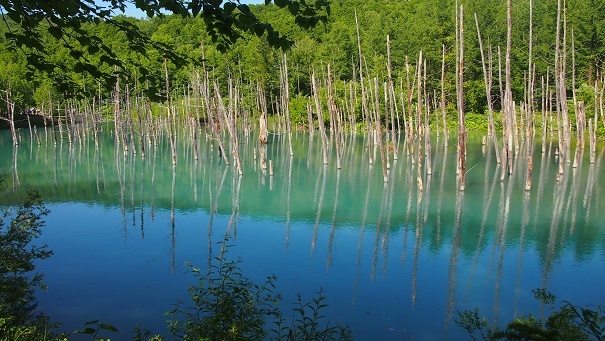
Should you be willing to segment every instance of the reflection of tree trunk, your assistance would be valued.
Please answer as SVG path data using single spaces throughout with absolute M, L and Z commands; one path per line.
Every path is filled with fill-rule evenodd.
M 131 201 L 132 219 L 132 223 L 133 231 L 136 225 L 136 218 L 135 195 L 135 185 L 136 179 L 135 175 L 136 165 L 136 161 L 134 156 L 129 156 L 130 166 L 130 185 Z M 133 150 L 137 150 L 134 147 Z
M 140 190 L 140 221 L 141 239 L 144 239 L 145 236 L 144 231 L 144 197 L 145 199 L 144 193 L 145 173 L 146 165 L 142 163 L 141 168 Z
M 416 303 L 417 295 L 417 279 L 418 265 L 420 253 L 420 249 L 422 244 L 422 227 L 420 222 L 418 218 L 418 211 L 417 214 L 417 223 L 415 227 L 415 242 L 414 255 L 412 269 L 412 276 L 411 289 L 412 293 L 411 300 L 412 308 L 414 308 Z M 411 202 L 411 192 L 409 198 Z M 418 195 L 422 195 L 419 192 Z
M 151 205 L 150 216 L 152 221 L 154 220 L 155 208 L 155 173 L 156 165 L 157 147 L 154 147 L 153 150 L 152 168 L 151 185 Z
M 405 170 L 404 181 L 404 185 L 403 187 L 408 189 L 406 202 L 407 202 L 406 208 L 405 223 L 404 225 L 405 229 L 403 239 L 403 246 L 401 260 L 401 264 L 403 267 L 407 253 L 407 243 L 408 233 L 410 225 L 411 205 L 412 200 L 414 191 L 414 187 L 411 179 L 412 167 L 406 164 Z M 404 140 L 404 151 L 406 148 L 406 140 Z
M 308 143 L 309 143 L 307 159 L 307 169 L 310 169 L 313 158 L 314 152 L 314 135 L 312 134 L 309 135 Z
M 320 223 L 321 211 L 323 207 L 323 202 L 326 184 L 327 172 L 327 167 L 325 164 L 323 167 L 322 182 L 319 199 L 317 207 L 317 213 L 311 245 L 311 253 L 313 254 L 315 250 L 318 233 L 319 225 Z
M 288 250 L 290 239 L 290 234 L 291 212 L 291 203 L 292 169 L 293 159 L 291 156 L 289 160 L 288 175 L 287 190 L 286 197 L 287 195 L 286 202 L 286 234 L 285 249 Z
M 551 167 L 549 166 L 552 165 L 548 162 L 550 155 L 550 147 L 548 155 L 543 153 L 541 157 L 540 169 L 539 173 L 538 184 L 538 188 L 536 198 L 536 204 L 535 208 L 537 212 L 541 209 L 541 202 L 544 191 L 545 182 L 550 178 L 549 171 Z M 538 222 L 538 214 L 536 214 L 534 218 L 534 226 L 536 226 Z
M 237 233 L 237 217 L 239 214 L 239 198 L 241 185 L 241 181 L 242 177 L 240 176 L 234 176 L 232 186 L 232 213 L 228 225 L 226 235 L 230 235 L 231 228 L 233 227 L 233 236 L 235 240 Z M 237 183 L 234 182 L 237 181 Z
M 448 272 L 448 301 L 446 313 L 446 325 L 448 325 L 453 315 L 455 307 L 456 288 L 457 284 L 456 278 L 457 274 L 457 260 L 461 242 L 462 230 L 462 215 L 464 208 L 464 191 L 457 191 L 456 196 L 456 213 L 454 225 L 454 229 L 452 243 L 452 247 Z
M 589 220 L 590 214 L 591 216 L 592 203 L 596 196 L 598 199 L 598 195 L 593 194 L 595 186 L 595 174 L 601 174 L 600 172 L 602 161 L 603 155 L 603 151 L 600 155 L 598 162 L 596 166 L 591 163 L 589 166 L 589 168 L 586 189 L 584 192 L 583 207 L 586 211 L 586 220 Z M 595 206 L 595 210 L 599 208 Z M 598 200 L 595 201 L 598 202 Z
M 495 249 L 499 241 L 499 248 L 497 268 L 497 278 L 495 287 L 494 310 L 494 325 L 497 325 L 498 320 L 500 291 L 502 280 L 502 274 L 504 259 L 504 254 L 506 243 L 506 238 L 510 214 L 510 203 L 513 186 L 516 176 L 516 172 L 513 172 L 513 176 L 510 178 L 506 188 L 506 193 L 503 185 L 502 187 L 499 207 L 500 207 L 499 218 L 497 230 L 495 236 L 493 248 L 493 253 L 497 252 Z
M 531 156 L 528 156 L 527 159 L 526 177 L 525 186 L 525 191 L 531 191 L 532 177 L 533 162 Z M 530 141 L 527 142 L 530 143 Z
M 96 182 L 97 194 L 100 194 L 100 187 L 99 172 L 100 164 L 99 160 L 99 156 L 100 150 L 99 152 L 98 144 L 95 148 L 93 159 L 93 163 L 95 168 L 95 178 Z
M 373 255 L 373 259 L 371 269 L 371 281 L 375 281 L 375 276 L 376 270 L 378 263 L 378 259 L 380 240 L 381 233 L 382 227 L 382 218 L 384 214 L 388 189 L 387 183 L 384 183 L 380 208 L 377 220 L 375 227 L 375 242 Z
M 175 194 L 176 172 L 176 168 L 174 165 L 172 168 L 171 197 L 171 211 L 170 215 L 171 237 L 171 272 L 175 273 L 174 272 L 175 268 L 175 252 L 176 252 L 175 248 L 176 244 L 175 227 Z
M 519 259 L 518 264 L 516 284 L 515 291 L 516 295 L 515 300 L 515 316 L 519 315 L 518 314 L 518 304 L 520 296 L 521 288 L 522 267 L 523 261 L 523 253 L 525 234 L 526 230 L 529 220 L 530 214 L 529 209 L 529 205 L 530 193 L 526 192 L 523 198 L 523 210 L 522 217 L 521 232 L 518 245 L 519 249 Z
M 127 233 L 127 227 L 125 205 L 125 186 L 126 156 L 120 158 L 119 147 L 120 146 L 116 145 L 115 155 L 116 159 L 116 163 L 118 179 L 120 188 L 120 199 L 121 213 L 123 220 L 123 231 L 124 239 L 126 239 Z
M 546 258 L 544 262 L 543 275 L 543 286 L 545 288 L 553 265 L 553 260 L 555 255 L 557 243 L 557 237 L 559 233 L 559 229 L 561 226 L 561 215 L 562 215 L 565 198 L 567 194 L 567 188 L 569 180 L 569 172 L 564 172 L 561 180 L 555 188 L 553 201 L 553 211 L 551 220 L 551 224 L 549 232 L 549 237 Z
M 358 248 L 356 274 L 354 287 L 353 304 L 356 300 L 358 284 L 359 284 L 361 263 L 362 253 L 363 239 L 367 221 L 367 217 L 369 201 L 371 189 L 371 168 L 370 166 L 367 178 L 368 180 L 366 194 L 363 209 L 362 219 L 361 223 L 359 239 Z
M 382 236 L 383 240 L 382 241 L 383 251 L 382 249 L 384 259 L 383 260 L 383 275 L 386 275 L 387 267 L 388 263 L 389 247 L 390 236 L 391 226 L 392 222 L 391 222 L 393 206 L 393 201 L 395 194 L 395 182 L 392 178 L 388 187 L 388 197 L 385 230 L 384 234 Z M 392 174 L 396 174 L 397 159 L 395 159 L 393 163 L 393 167 L 391 170 Z
M 491 187 L 489 191 L 484 190 L 483 204 L 484 202 L 483 211 L 483 215 L 480 229 L 479 234 L 477 238 L 477 244 L 471 270 L 471 274 L 469 282 L 468 287 L 472 284 L 474 276 L 476 272 L 476 268 L 481 249 L 482 242 L 484 236 L 492 200 L 495 189 L 496 183 L 499 182 L 498 179 L 499 166 L 497 164 L 494 170 L 494 173 Z M 489 183 L 489 176 L 490 160 L 488 157 L 487 161 L 484 178 L 484 186 L 487 186 Z
M 17 143 L 13 145 L 13 186 L 17 187 L 21 185 L 20 184 L 18 169 L 18 155 L 19 147 Z
M 340 170 L 337 170 L 336 179 L 336 187 L 334 199 L 334 206 L 332 220 L 332 225 L 330 234 L 329 238 L 326 269 L 330 269 L 332 258 L 332 252 L 334 240 L 336 225 L 336 220 L 338 204 L 339 190 L 339 186 L 341 174 Z M 338 143 L 338 141 L 335 142 Z
M 261 144 L 259 147 L 260 157 L 260 166 L 263 171 L 265 171 L 267 168 L 267 160 L 266 153 L 267 155 L 267 150 L 266 146 Z
M 218 203 L 223 186 L 228 170 L 228 168 L 225 168 L 219 182 L 217 184 L 216 196 L 213 196 L 212 189 L 212 184 L 209 183 L 208 187 L 209 193 L 209 216 L 207 233 L 208 239 L 208 271 L 210 271 L 213 258 L 213 254 L 212 245 L 213 245 L 212 238 L 213 222 L 214 216 L 218 209 Z
M 582 168 L 580 164 L 580 167 L 572 169 L 572 174 L 571 195 L 567 199 L 567 203 L 565 211 L 569 212 L 571 205 L 571 221 L 568 222 L 567 219 L 564 223 L 564 226 L 569 226 L 569 235 L 573 235 L 575 229 L 577 216 L 577 211 L 578 195 L 580 187 L 580 179 L 582 172 Z M 576 155 L 580 154 L 579 158 L 583 160 L 583 154 L 584 148 L 580 152 L 576 146 Z
M 446 170 L 448 149 L 448 141 L 447 130 L 445 130 L 444 133 L 443 159 L 442 163 L 441 176 L 440 180 L 438 196 L 437 201 L 437 208 L 436 212 L 437 218 L 437 243 L 439 244 L 440 240 L 441 224 L 441 212 L 444 194 L 444 187 Z

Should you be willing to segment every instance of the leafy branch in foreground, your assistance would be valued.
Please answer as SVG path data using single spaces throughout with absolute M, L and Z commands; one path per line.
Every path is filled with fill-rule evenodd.
M 313 299 L 313 303 L 304 303 L 300 295 L 293 309 L 295 316 L 292 321 L 288 321 L 278 307 L 282 299 L 275 286 L 277 279 L 274 275 L 267 277 L 261 285 L 255 283 L 245 276 L 240 268 L 241 260 L 228 260 L 222 255 L 214 258 L 207 273 L 202 273 L 199 269 L 189 265 L 193 274 L 198 280 L 198 284 L 189 288 L 189 293 L 194 305 L 182 310 L 180 302 L 175 309 L 166 313 L 175 317 L 169 321 L 169 332 L 178 339 L 189 340 L 255 340 L 274 339 L 303 340 L 343 340 L 351 338 L 350 328 L 339 324 L 331 325 L 329 321 L 323 327 L 322 323 L 325 318 L 320 312 L 326 305 L 322 289 L 318 293 L 318 297 Z M 267 330 L 267 319 L 273 319 L 274 329 Z
M 40 236 L 41 229 L 44 225 L 43 217 L 49 213 L 40 200 L 40 195 L 36 192 L 30 191 L 23 203 L 16 206 L 13 210 L 7 209 L 0 213 L 0 316 L 3 320 L 4 326 L 17 325 L 23 325 L 33 322 L 33 314 L 37 304 L 34 295 L 36 288 L 46 289 L 42 280 L 44 274 L 37 273 L 30 275 L 35 269 L 34 261 L 41 259 L 45 259 L 53 255 L 47 245 L 37 246 L 32 244 L 33 240 Z M 10 219 L 10 223 L 5 224 L 5 219 Z
M 128 76 L 125 63 L 112 49 L 109 43 L 102 39 L 86 26 L 92 23 L 97 25 L 103 22 L 115 28 L 126 36 L 129 50 L 138 52 L 144 58 L 149 50 L 156 50 L 180 67 L 186 66 L 191 61 L 186 56 L 174 52 L 174 46 L 155 41 L 142 29 L 120 13 L 124 13 L 127 7 L 133 5 L 146 13 L 148 17 L 160 16 L 169 13 L 185 17 L 202 17 L 206 25 L 206 31 L 221 52 L 226 52 L 245 32 L 265 39 L 271 47 L 287 50 L 295 43 L 292 39 L 281 34 L 270 24 L 259 19 L 251 10 L 249 6 L 237 0 L 224 1 L 220 0 L 165 0 L 161 1 L 127 0 L 96 1 L 82 0 L 65 0 L 59 1 L 37 0 L 0 0 L 0 24 L 6 28 L 5 38 L 11 41 L 27 58 L 27 63 L 31 68 L 27 75 L 29 79 L 34 76 L 34 70 L 57 76 L 54 80 L 64 92 L 70 89 L 69 79 L 63 79 L 59 76 L 71 71 L 78 73 L 87 73 L 106 84 L 112 84 L 116 78 L 115 72 Z M 326 23 L 330 10 L 330 4 L 325 0 L 317 0 L 308 2 L 304 0 L 279 0 L 274 3 L 281 8 L 287 8 L 298 26 L 308 29 L 314 27 L 321 22 Z M 48 32 L 54 40 L 67 49 L 75 64 L 71 65 L 64 60 L 54 61 L 50 58 L 49 43 L 41 32 Z M 143 73 L 147 71 L 139 64 L 138 72 Z M 264 5 L 268 5 L 273 1 L 267 0 Z
M 566 301 L 558 311 L 553 305 L 557 297 L 544 288 L 533 289 L 534 297 L 545 304 L 550 306 L 551 314 L 544 322 L 530 314 L 526 316 L 524 315 L 509 322 L 504 330 L 499 330 L 497 326 L 490 327 L 486 318 L 480 316 L 478 309 L 461 311 L 455 321 L 458 326 L 465 329 L 472 340 L 568 340 L 572 341 L 593 340 L 605 340 L 605 320 L 604 309 L 601 305 L 594 307 L 577 307 Z

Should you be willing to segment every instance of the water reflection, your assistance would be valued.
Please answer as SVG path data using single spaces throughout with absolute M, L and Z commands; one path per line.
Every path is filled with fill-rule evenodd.
M 455 163 L 445 139 L 434 138 L 430 157 L 418 141 L 402 141 L 397 160 L 389 150 L 388 182 L 384 182 L 381 168 L 369 163 L 379 152 L 368 135 L 342 135 L 342 169 L 338 170 L 332 157 L 326 165 L 322 157 L 322 140 L 298 132 L 292 136 L 294 157 L 289 155 L 286 135 L 270 134 L 268 145 L 257 145 L 253 139 L 241 139 L 239 150 L 244 175 L 240 176 L 235 164 L 228 165 L 211 138 L 195 138 L 195 130 L 176 140 L 179 164 L 172 166 L 169 141 L 159 136 L 145 141 L 145 157 L 124 150 L 109 135 L 93 140 L 83 135 L 69 145 L 54 128 L 39 131 L 39 138 L 24 139 L 19 146 L 10 147 L 10 135 L 0 132 L 0 175 L 7 181 L 9 190 L 0 199 L 0 204 L 14 204 L 29 188 L 37 188 L 56 216 L 74 217 L 85 203 L 88 214 L 106 214 L 108 220 L 91 222 L 81 232 L 63 236 L 60 222 L 49 223 L 49 234 L 55 249 L 69 249 L 72 242 L 86 244 L 91 236 L 101 232 L 99 244 L 117 235 L 121 242 L 105 246 L 120 254 L 143 247 L 134 257 L 147 258 L 146 266 L 153 271 L 181 277 L 183 259 L 207 259 L 208 265 L 217 254 L 216 243 L 227 236 L 236 243 L 235 253 L 242 256 L 256 275 L 276 273 L 293 292 L 325 288 L 334 296 L 333 314 L 364 327 L 358 332 L 389 339 L 383 318 L 397 319 L 416 335 L 426 333 L 437 338 L 457 331 L 451 327 L 456 310 L 479 307 L 498 324 L 534 308 L 527 298 L 531 288 L 545 286 L 562 298 L 595 304 L 594 293 L 603 293 L 596 279 L 605 279 L 593 269 L 604 266 L 605 234 L 602 223 L 605 211 L 601 197 L 603 150 L 601 145 L 594 165 L 588 162 L 589 156 L 579 148 L 576 162 L 565 164 L 560 179 L 554 145 L 548 138 L 536 142 L 526 139 L 517 153 L 532 156 L 534 167 L 531 190 L 525 191 L 527 158 L 517 157 L 509 177 L 503 177 L 492 148 L 483 149 L 478 137 L 469 136 L 465 192 L 460 192 L 456 187 Z M 433 328 L 410 317 L 435 316 L 436 312 L 444 314 L 443 328 Z M 100 253 L 75 255 L 98 266 L 104 262 Z M 52 274 L 61 265 L 50 260 L 45 271 L 53 282 Z M 431 175 L 419 160 L 421 151 L 431 160 Z M 267 170 L 269 160 L 274 164 L 273 176 Z M 179 291 L 166 282 L 164 291 Z M 97 270 L 110 276 L 114 268 Z M 536 151 L 533 143 L 545 146 Z M 574 275 L 573 284 L 565 281 Z

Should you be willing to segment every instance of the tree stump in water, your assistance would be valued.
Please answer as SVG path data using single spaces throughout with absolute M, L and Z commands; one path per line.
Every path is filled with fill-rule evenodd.
M 260 129 L 258 139 L 259 139 L 259 143 L 263 144 L 267 144 L 268 142 L 268 137 L 267 122 L 265 114 L 263 113 L 264 114 L 260 116 L 259 123 Z

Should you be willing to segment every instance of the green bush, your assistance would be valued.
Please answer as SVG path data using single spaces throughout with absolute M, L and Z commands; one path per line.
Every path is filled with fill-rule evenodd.
M 580 341 L 593 339 L 598 340 L 605 340 L 605 311 L 602 306 L 598 306 L 594 309 L 587 307 L 577 307 L 568 302 L 564 301 L 562 307 L 558 310 L 553 307 L 556 297 L 545 289 L 536 289 L 532 291 L 537 299 L 551 307 L 551 315 L 544 321 L 536 318 L 531 314 L 517 318 L 507 324 L 505 329 L 501 330 L 496 326 L 490 327 L 486 318 L 482 318 L 477 309 L 458 312 L 458 317 L 455 321 L 457 325 L 467 331 L 472 340 L 559 340 Z
M 193 305 L 183 310 L 180 302 L 175 309 L 166 313 L 174 317 L 169 322 L 169 331 L 175 338 L 185 340 L 263 340 L 267 339 L 310 340 L 346 340 L 351 338 L 349 327 L 338 324 L 323 323 L 325 316 L 321 315 L 321 310 L 326 307 L 323 291 L 318 291 L 318 297 L 313 299 L 312 303 L 304 303 L 300 294 L 293 310 L 296 317 L 292 321 L 288 321 L 278 307 L 283 297 L 276 292 L 275 283 L 277 279 L 274 275 L 268 276 L 262 284 L 256 284 L 244 275 L 240 267 L 242 261 L 225 259 L 223 251 L 220 256 L 213 259 L 208 273 L 202 273 L 199 269 L 189 265 L 193 274 L 198 280 L 198 284 L 189 288 L 189 292 Z M 269 324 L 274 327 L 268 329 Z

